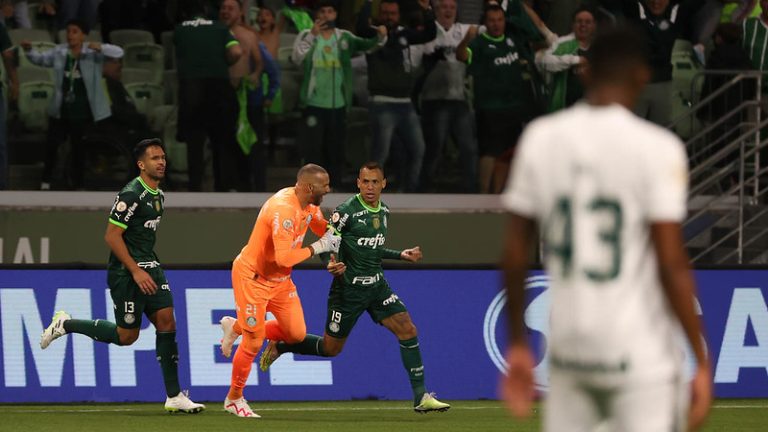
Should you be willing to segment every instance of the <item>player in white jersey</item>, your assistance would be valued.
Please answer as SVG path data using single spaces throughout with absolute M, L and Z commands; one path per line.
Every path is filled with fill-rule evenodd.
M 524 280 L 537 225 L 544 243 L 544 265 L 551 279 L 552 301 L 548 341 L 550 386 L 544 420 L 546 431 L 589 431 L 597 429 L 627 432 L 681 431 L 701 425 L 710 407 L 712 388 L 710 366 L 705 354 L 701 323 L 694 310 L 695 288 L 679 225 L 686 215 L 687 161 L 683 144 L 671 133 L 633 115 L 630 110 L 650 76 L 643 39 L 629 30 L 613 29 L 595 40 L 587 78 L 587 102 L 531 123 L 521 138 L 511 180 L 502 198 L 511 213 L 505 249 L 505 270 L 510 316 L 510 346 L 507 353 L 508 375 L 502 386 L 509 408 L 517 415 L 529 414 L 533 393 L 533 357 L 527 345 L 524 317 Z M 698 362 L 691 386 L 685 385 L 681 326 Z

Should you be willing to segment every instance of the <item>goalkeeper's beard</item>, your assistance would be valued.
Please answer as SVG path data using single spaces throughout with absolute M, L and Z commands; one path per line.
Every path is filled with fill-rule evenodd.
M 320 205 L 323 199 L 323 194 L 313 193 L 310 198 L 309 203 L 313 205 L 318 206 Z

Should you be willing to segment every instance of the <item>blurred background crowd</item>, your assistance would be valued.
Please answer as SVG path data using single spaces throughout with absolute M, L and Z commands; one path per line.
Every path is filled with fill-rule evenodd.
M 519 135 L 531 119 L 575 104 L 583 95 L 580 75 L 588 62 L 590 42 L 601 27 L 630 23 L 644 29 L 654 76 L 635 110 L 638 115 L 675 131 L 686 139 L 700 140 L 691 163 L 702 160 L 739 135 L 747 121 L 760 122 L 768 41 L 768 0 L 372 0 L 42 0 L 38 1 L 0 0 L 0 50 L 3 54 L 0 142 L 0 189 L 33 190 L 113 190 L 135 174 L 130 149 L 144 137 L 160 137 L 166 145 L 168 166 L 164 190 L 213 191 L 273 191 L 290 183 L 297 167 L 312 161 L 328 168 L 334 191 L 353 190 L 357 167 L 370 159 L 386 166 L 391 191 L 415 193 L 498 193 L 503 189 Z M 754 79 L 732 80 L 743 70 Z M 727 156 L 712 164 L 716 167 L 729 162 Z M 737 109 L 749 101 L 749 109 Z

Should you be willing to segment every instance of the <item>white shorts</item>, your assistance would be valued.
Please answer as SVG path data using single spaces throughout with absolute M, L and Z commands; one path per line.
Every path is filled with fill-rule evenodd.
M 599 387 L 580 379 L 577 374 L 567 372 L 551 370 L 548 395 L 545 402 L 544 431 L 551 432 L 606 432 L 610 431 L 623 432 L 682 432 L 686 430 L 687 413 L 689 404 L 689 387 L 683 379 L 671 380 L 667 382 L 646 382 L 639 384 L 616 387 Z

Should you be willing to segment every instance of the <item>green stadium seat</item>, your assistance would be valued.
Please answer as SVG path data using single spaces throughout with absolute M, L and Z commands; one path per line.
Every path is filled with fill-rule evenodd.
M 279 39 L 280 41 L 279 46 L 282 47 L 293 47 L 297 34 L 293 33 L 288 33 L 284 32 L 279 34 Z
M 162 137 L 166 150 L 170 171 L 176 173 L 186 173 L 187 169 L 186 143 L 176 141 L 177 125 L 177 107 L 174 105 L 162 105 L 155 108 L 149 115 L 148 120 L 152 131 Z
M 10 29 L 8 33 L 13 45 L 18 45 L 25 40 L 32 42 L 46 42 L 53 43 L 54 41 L 51 35 L 47 30 L 39 29 Z
M 138 68 L 149 70 L 152 74 L 151 83 L 161 84 L 163 79 L 164 63 L 164 51 L 162 46 L 152 43 L 133 43 L 124 46 L 125 53 L 123 59 L 123 63 L 125 67 Z
M 370 124 L 368 110 L 367 108 L 353 106 L 349 110 L 347 116 L 347 129 L 346 134 L 347 140 L 345 149 L 346 153 L 345 155 L 348 166 L 355 167 L 360 167 L 370 159 Z
M 134 29 L 122 29 L 113 31 L 109 33 L 110 43 L 124 47 L 128 45 L 137 43 L 142 44 L 154 44 L 155 42 L 153 34 L 149 31 Z
M 47 130 L 48 126 L 48 115 L 47 111 L 51 100 L 54 97 L 55 89 L 53 82 L 43 81 L 31 81 L 20 84 L 18 105 L 19 111 L 19 117 L 23 126 L 29 130 Z
M 27 66 L 21 66 L 17 69 L 17 73 L 20 83 L 31 82 L 49 82 L 53 84 L 53 68 L 47 68 L 31 65 Z
M 155 107 L 163 105 L 164 99 L 164 89 L 160 84 L 148 83 L 133 83 L 131 84 L 126 84 L 125 88 L 133 100 L 138 111 L 146 116 L 148 116 Z
M 299 70 L 281 70 L 281 79 L 282 101 L 283 114 L 288 114 L 297 109 L 299 100 L 299 96 L 303 75 Z
M 146 69 L 125 67 L 122 70 L 122 78 L 121 80 L 123 84 L 140 83 L 152 83 L 152 72 Z
M 294 64 L 291 60 L 291 55 L 293 51 L 293 47 L 287 46 L 283 47 L 282 46 L 278 48 L 278 63 L 281 69 L 297 69 L 297 65 Z
M 676 40 L 671 57 L 673 70 L 672 77 L 672 92 L 670 96 L 672 105 L 672 119 L 677 118 L 690 110 L 690 104 L 699 100 L 703 79 L 696 79 L 697 75 L 702 71 L 702 67 L 693 53 L 691 44 L 683 40 Z M 693 135 L 701 126 L 699 120 L 695 116 L 689 121 L 685 121 L 675 127 L 675 132 L 683 138 L 687 138 Z

